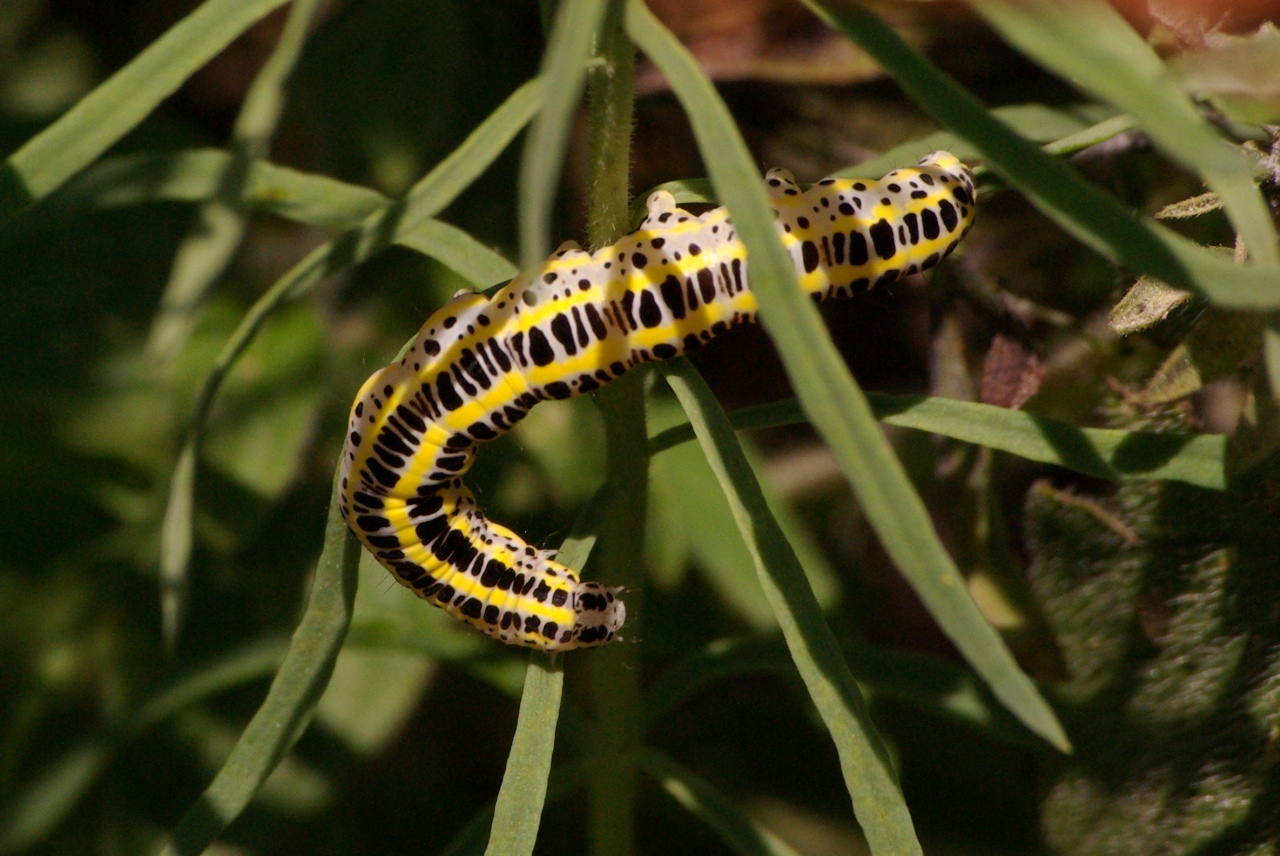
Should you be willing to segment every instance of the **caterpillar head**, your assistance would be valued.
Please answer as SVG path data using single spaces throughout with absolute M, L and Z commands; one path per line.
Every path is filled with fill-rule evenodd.
M 947 151 L 939 150 L 931 153 L 920 160 L 919 167 L 936 167 L 945 171 L 967 188 L 972 196 L 974 185 L 972 174 L 968 167 L 954 155 Z
M 622 589 L 607 587 L 595 582 L 586 582 L 579 585 L 574 596 L 574 608 L 576 619 L 573 632 L 576 643 L 581 647 L 596 647 L 612 641 L 625 621 L 626 611 L 624 603 L 617 595 Z

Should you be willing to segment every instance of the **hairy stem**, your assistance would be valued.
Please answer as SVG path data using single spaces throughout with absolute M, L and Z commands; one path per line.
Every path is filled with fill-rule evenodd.
M 597 722 L 587 743 L 588 767 L 591 771 L 589 840 L 591 854 L 625 856 L 634 852 L 635 752 L 640 734 L 638 674 L 635 643 L 622 642 L 592 653 L 591 662 Z M 638 584 L 642 571 L 648 459 L 643 393 L 644 372 L 631 372 L 604 387 L 597 397 L 604 416 L 607 442 L 606 474 L 613 500 L 607 512 L 595 557 L 602 580 L 628 588 L 631 606 L 626 635 L 633 640 L 640 638 Z M 625 231 L 628 219 L 628 188 L 633 99 L 634 49 L 621 28 L 622 3 L 612 0 L 598 51 L 604 62 L 590 74 L 588 240 L 593 249 L 611 243 Z

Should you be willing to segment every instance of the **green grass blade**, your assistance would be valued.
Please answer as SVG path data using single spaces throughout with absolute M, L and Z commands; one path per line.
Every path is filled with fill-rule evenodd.
M 705 823 L 731 851 L 742 856 L 800 856 L 797 852 L 780 840 L 755 824 L 725 794 L 705 780 L 689 771 L 665 753 L 649 747 L 641 747 L 637 764 L 678 803 Z
M 551 215 L 560 178 L 573 114 L 580 102 L 587 71 L 587 63 L 604 17 L 606 0 L 563 0 L 558 4 L 540 75 L 546 82 L 547 97 L 542 110 L 532 124 L 523 149 L 518 192 L 518 209 L 522 268 L 531 269 L 549 254 Z
M 1136 120 L 1125 115 L 1113 116 L 1086 127 L 1072 117 L 1038 104 L 1002 106 L 991 111 L 1020 135 L 1043 143 L 1043 151 L 1058 155 L 1066 155 L 1105 141 L 1136 126 Z M 851 178 L 876 178 L 893 169 L 915 163 L 926 154 L 937 149 L 945 149 L 962 158 L 972 158 L 978 153 L 967 142 L 948 131 L 938 131 L 921 138 L 901 144 L 857 165 L 835 171 L 832 176 Z M 716 204 L 714 189 L 708 179 L 682 179 L 663 183 L 650 189 L 648 193 L 633 200 L 630 211 L 632 225 L 636 228 L 645 217 L 647 196 L 659 190 L 670 192 L 678 204 Z M 1044 134 L 1051 128 L 1061 131 L 1068 125 L 1076 129 L 1064 134 Z
M 206 202 L 217 193 L 219 181 L 231 162 L 231 154 L 221 149 L 191 149 L 168 152 L 149 152 L 109 158 L 88 168 L 15 222 L 12 228 L 32 232 L 63 226 L 70 219 L 90 213 L 163 201 Z M 375 190 L 317 174 L 302 172 L 259 160 L 250 165 L 243 197 L 245 206 L 292 221 L 327 228 L 352 228 L 370 215 L 389 206 L 392 200 Z
M 519 270 L 500 254 L 482 244 L 462 229 L 439 220 L 431 219 L 397 240 L 398 244 L 415 250 L 435 259 L 481 289 L 515 277 Z
M 1057 156 L 1070 155 L 1106 141 L 1114 137 L 1137 127 L 1137 120 L 1132 116 L 1121 114 L 1102 121 L 1091 127 L 1059 139 L 1043 146 L 1045 153 Z M 997 109 L 994 113 L 999 114 Z
M 751 285 L 759 300 L 761 321 L 776 344 L 789 377 L 810 420 L 829 443 L 882 544 L 947 635 L 998 696 L 1028 727 L 1058 748 L 1070 745 L 1055 715 L 971 599 L 954 563 L 940 542 L 925 509 L 834 346 L 812 302 L 800 291 L 789 258 L 777 237 L 763 184 L 722 100 L 692 58 L 638 1 L 630 4 L 628 26 L 634 40 L 665 74 L 687 113 L 718 194 L 731 211 L 734 224 L 750 252 Z
M 520 88 L 496 110 L 455 150 L 413 187 L 403 201 L 368 215 L 358 227 L 317 248 L 285 274 L 253 305 L 223 347 L 197 395 L 185 444 L 178 457 L 179 467 L 171 481 L 161 545 L 163 586 L 181 588 L 189 562 L 194 502 L 194 463 L 211 409 L 225 377 L 274 311 L 312 291 L 327 275 L 366 260 L 417 229 L 456 198 L 499 155 L 537 110 L 542 98 L 542 82 L 535 78 Z M 188 458 L 192 461 L 190 474 L 180 469 Z
M 814 704 L 833 738 L 856 816 L 875 854 L 917 854 L 921 849 L 887 753 L 871 721 L 866 705 L 795 555 L 767 505 L 760 487 L 719 405 L 687 360 L 679 359 L 663 364 L 663 372 L 692 421 L 704 452 L 732 508 L 740 532 L 749 549 L 766 596 L 775 613 L 793 659 Z
M 1055 465 L 1100 478 L 1112 480 L 1171 480 L 1219 490 L 1226 488 L 1227 436 L 1207 434 L 1167 434 L 1125 430 L 1081 428 L 1061 421 L 996 406 L 937 397 L 866 394 L 876 418 L 892 425 L 921 430 L 1003 451 L 1026 459 Z M 798 401 L 788 400 L 731 412 L 730 421 L 737 430 L 797 424 L 807 421 Z M 651 438 L 651 454 L 695 438 L 692 426 L 687 423 L 671 427 Z
M 196 444 L 188 443 L 180 451 L 170 478 L 169 493 L 162 524 L 158 576 L 163 634 L 166 646 L 171 648 L 176 640 L 176 633 L 171 631 L 178 626 L 185 607 L 188 583 L 187 571 L 194 543 L 195 511 L 195 485 L 198 457 Z
M 1275 231 L 1267 208 L 1253 181 L 1251 164 L 1242 151 L 1227 142 L 1196 108 L 1188 94 L 1181 89 L 1149 44 L 1138 35 L 1115 9 L 1100 0 L 1077 0 L 1069 4 L 1048 0 L 973 0 L 972 6 L 1005 40 L 1040 64 L 1087 92 L 1124 110 L 1136 118 L 1157 147 L 1200 176 L 1223 201 L 1227 214 L 1259 263 L 1274 266 L 1280 263 Z
M 284 106 L 284 86 L 296 63 L 320 0 L 294 0 L 278 43 L 249 88 L 232 131 L 231 158 L 220 176 L 214 196 L 200 207 L 188 232 L 176 251 L 169 278 L 160 300 L 144 351 L 159 366 L 168 365 L 183 348 L 199 320 L 199 310 L 206 295 L 225 271 L 242 240 L 245 226 L 245 206 L 243 197 L 252 163 L 264 160 Z M 165 626 L 166 639 L 176 633 L 176 626 Z
M 146 153 L 109 159 L 87 170 L 17 222 L 16 227 L 31 231 L 58 227 L 75 217 L 104 210 L 163 202 L 206 202 L 218 193 L 219 179 L 232 162 L 231 154 L 219 149 L 197 149 L 172 152 Z M 262 161 L 250 164 L 243 198 L 247 207 L 296 222 L 322 227 L 351 228 L 393 206 L 393 200 L 370 188 L 340 181 L 323 175 L 302 172 Z M 396 243 L 435 258 L 482 288 L 513 277 L 517 271 L 511 263 L 458 228 L 430 218 L 415 229 L 397 238 Z
M 85 792 L 89 790 L 113 757 L 112 746 L 100 737 L 94 737 L 80 743 L 54 760 L 46 762 L 35 782 L 28 786 L 0 823 L 0 854 L 27 852 L 72 812 Z
M 531 853 L 536 843 L 542 811 L 549 792 L 548 785 L 563 688 L 563 666 L 560 656 L 533 652 L 529 657 L 516 730 L 500 790 L 494 807 L 492 823 L 484 828 L 491 830 L 485 856 L 508 856 Z M 557 560 L 575 569 L 584 568 L 595 542 L 592 530 L 596 522 L 597 508 L 588 507 L 575 524 L 573 533 L 563 541 L 557 553 Z M 479 836 L 478 830 L 460 835 L 460 842 L 473 841 Z M 553 784 L 553 791 L 563 793 L 564 784 L 563 779 Z
M 338 507 L 338 487 L 336 474 L 326 527 L 324 545 L 316 568 L 307 607 L 295 631 L 288 652 L 264 700 L 209 787 L 180 820 L 163 852 L 168 856 L 194 856 L 204 851 L 248 804 L 269 775 L 303 731 L 327 683 L 348 628 L 354 603 L 360 545 L 343 521 Z
M 485 853 L 488 837 L 493 824 L 495 806 L 491 805 L 474 815 L 454 837 L 439 856 L 480 856 Z M 559 802 L 574 791 L 580 789 L 587 780 L 586 768 L 580 761 L 555 767 L 546 790 L 545 804 L 553 804 Z
M 1016 745 L 1029 745 L 1035 740 L 1019 722 L 1012 717 L 970 669 L 949 659 L 846 640 L 842 648 L 856 681 L 874 697 L 892 698 L 934 715 L 940 715 L 995 740 Z M 769 673 L 788 681 L 798 681 L 799 675 L 784 645 L 775 639 L 747 639 L 743 640 L 721 640 L 671 666 L 663 672 L 646 693 L 646 725 L 651 728 L 689 699 L 709 690 L 716 682 L 748 674 Z
M 1242 309 L 1280 306 L 1280 266 L 1258 264 L 1237 265 L 1209 248 L 1201 247 L 1149 219 L 1138 216 L 1105 191 L 1081 178 L 1071 167 L 1039 149 L 989 113 L 979 99 L 905 44 L 901 37 L 865 8 L 853 4 L 830 8 L 816 0 L 804 2 L 833 27 L 846 34 L 890 73 L 913 101 L 944 126 L 969 142 L 987 161 L 990 167 L 1075 237 L 1102 254 L 1137 271 L 1146 272 L 1174 286 L 1204 294 L 1221 307 Z
M 271 641 L 249 647 L 205 665 L 161 690 L 129 717 L 121 728 L 89 737 L 45 767 L 35 781 L 28 786 L 0 822 L 0 854 L 25 850 L 47 835 L 72 813 L 129 740 L 137 738 L 159 722 L 199 701 L 229 689 L 273 674 L 279 667 L 285 655 L 286 646 L 278 641 Z
M 100 155 L 133 128 L 162 101 L 248 27 L 281 4 L 284 0 L 208 0 L 159 38 L 134 59 L 81 100 L 65 114 L 7 158 L 0 174 L 0 227 L 31 203 L 44 197 Z
M 515 734 L 497 801 L 486 856 L 527 856 L 532 853 L 536 842 L 550 771 L 563 684 L 563 668 L 559 656 L 534 652 L 530 656 Z

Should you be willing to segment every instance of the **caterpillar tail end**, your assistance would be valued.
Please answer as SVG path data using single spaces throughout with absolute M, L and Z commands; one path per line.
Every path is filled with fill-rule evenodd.
M 575 595 L 574 609 L 576 616 L 573 639 L 576 647 L 600 647 L 618 638 L 617 633 L 626 620 L 626 610 L 624 602 L 619 596 L 621 587 L 608 587 L 596 582 L 581 583 Z

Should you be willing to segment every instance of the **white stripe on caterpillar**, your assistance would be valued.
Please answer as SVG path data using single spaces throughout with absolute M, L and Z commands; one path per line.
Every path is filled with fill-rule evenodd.
M 735 325 L 756 320 L 756 300 L 748 285 L 747 255 L 723 207 L 695 216 L 676 207 L 670 193 L 656 192 L 647 200 L 648 214 L 639 229 L 593 254 L 566 243 L 536 271 L 518 277 L 490 298 L 464 291 L 429 318 L 403 358 L 372 375 L 355 398 L 342 462 L 341 509 L 344 518 L 382 565 L 415 593 L 503 642 L 551 651 L 602 645 L 615 638 L 626 617 L 618 589 L 580 580 L 577 573 L 484 516 L 461 479 L 472 463 L 476 446 L 508 430 L 540 401 L 588 393 L 640 363 L 680 355 Z M 969 169 L 947 152 L 933 152 L 916 167 L 897 170 L 876 181 L 828 178 L 802 192 L 785 170 L 771 170 L 766 178 L 779 232 L 790 253 L 802 288 L 816 299 L 846 297 L 930 267 L 950 252 L 973 223 L 975 196 Z

